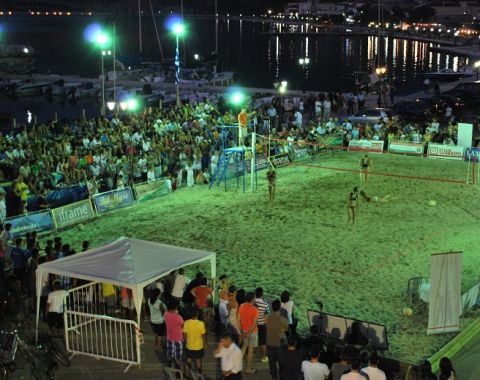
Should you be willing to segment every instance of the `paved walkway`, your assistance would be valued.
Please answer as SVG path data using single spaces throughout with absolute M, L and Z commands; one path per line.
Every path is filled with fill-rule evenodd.
M 93 358 L 85 356 L 75 356 L 72 360 L 72 366 L 67 368 L 60 364 L 60 368 L 56 374 L 58 379 L 77 380 L 138 380 L 156 380 L 163 379 L 163 364 L 166 360 L 164 352 L 156 352 L 153 350 L 154 344 L 154 338 L 150 330 L 149 324 L 145 323 L 143 327 L 144 332 L 144 343 L 142 346 L 142 364 L 140 369 L 136 367 L 132 367 L 127 373 L 123 373 L 126 365 L 106 360 L 97 360 Z M 208 336 L 208 345 L 204 360 L 204 373 L 207 379 L 221 379 L 220 372 L 220 361 L 213 358 L 213 352 L 217 344 L 214 336 Z M 245 375 L 243 378 L 247 380 L 263 380 L 270 379 L 268 368 L 268 364 L 261 363 L 257 357 L 254 363 L 254 367 L 258 369 L 258 373 L 251 375 Z

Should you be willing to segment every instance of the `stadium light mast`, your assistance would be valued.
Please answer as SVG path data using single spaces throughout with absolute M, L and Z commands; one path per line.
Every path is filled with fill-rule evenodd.
M 180 91 L 179 87 L 180 83 L 180 58 L 179 41 L 180 37 L 185 36 L 186 32 L 185 24 L 183 22 L 183 18 L 175 22 L 170 26 L 170 31 L 174 34 L 176 41 L 175 67 L 176 67 L 175 79 L 176 89 L 176 101 L 178 107 L 181 103 L 180 100 Z

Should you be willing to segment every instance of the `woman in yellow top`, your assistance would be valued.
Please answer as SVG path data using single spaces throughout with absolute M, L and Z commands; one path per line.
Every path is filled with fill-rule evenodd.
M 23 176 L 21 175 L 20 174 L 15 182 L 14 188 L 13 190 L 16 196 L 20 198 L 20 205 L 19 214 L 21 214 L 25 213 L 25 208 L 27 203 L 29 192 L 28 184 L 27 186 L 24 182 Z

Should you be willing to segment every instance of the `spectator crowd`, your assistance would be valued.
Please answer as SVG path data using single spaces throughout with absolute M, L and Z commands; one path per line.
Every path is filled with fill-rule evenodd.
M 236 124 L 239 110 L 231 109 L 221 97 L 216 104 L 209 101 L 153 109 L 149 108 L 140 113 L 56 122 L 49 122 L 37 125 L 22 126 L 0 135 L 0 180 L 4 185 L 0 195 L 0 219 L 49 207 L 48 193 L 52 190 L 75 185 L 85 185 L 90 196 L 99 192 L 122 188 L 131 184 L 167 178 L 171 190 L 209 183 L 216 170 L 224 147 L 237 143 L 235 132 L 226 133 L 220 126 Z M 254 98 L 247 113 L 249 128 L 271 139 L 257 139 L 257 154 L 282 152 L 295 141 L 302 142 L 321 143 L 324 136 L 341 134 L 344 146 L 352 139 L 383 140 L 387 144 L 390 140 L 408 141 L 422 143 L 435 142 L 449 144 L 456 143 L 457 127 L 453 115 L 421 124 L 405 123 L 395 118 L 381 119 L 368 123 L 351 122 L 345 115 L 353 114 L 364 107 L 367 93 L 361 92 L 333 93 L 283 99 L 274 97 L 265 102 Z M 246 146 L 250 143 L 248 136 L 244 141 Z M 28 202 L 33 196 L 36 202 Z

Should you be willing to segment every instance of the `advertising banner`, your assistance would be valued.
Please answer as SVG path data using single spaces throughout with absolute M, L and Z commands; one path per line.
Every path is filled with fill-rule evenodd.
M 396 154 L 417 155 L 419 156 L 423 155 L 424 149 L 424 145 L 420 143 L 416 143 L 399 141 L 390 141 L 388 148 L 388 152 Z
M 465 149 L 465 161 L 478 162 L 480 161 L 480 148 L 469 148 Z
M 132 191 L 130 187 L 126 187 L 125 189 L 115 190 L 98 194 L 96 194 L 93 198 L 97 214 L 101 214 L 110 211 L 129 206 L 134 204 L 134 199 Z
M 464 148 L 459 146 L 453 145 L 445 145 L 441 144 L 429 143 L 428 148 L 428 157 L 432 158 L 449 159 L 459 160 L 463 160 L 464 156 Z
M 288 153 L 281 153 L 270 157 L 270 163 L 274 166 L 272 167 L 277 168 L 287 166 L 291 163 L 292 163 L 292 159 Z
M 461 285 L 463 252 L 450 252 L 431 255 L 431 263 L 430 296 L 427 335 L 460 331 L 459 311 L 461 310 Z
M 85 200 L 57 208 L 51 210 L 55 224 L 56 228 L 62 228 L 74 224 L 86 221 L 95 217 L 95 213 L 90 199 Z
M 457 141 L 457 145 L 465 148 L 469 148 L 472 147 L 473 128 L 473 124 L 467 123 L 458 123 Z
M 257 155 L 256 158 L 255 163 L 256 171 L 259 171 L 267 169 L 269 165 L 267 158 L 264 157 L 266 156 L 261 155 Z M 246 169 L 247 173 L 250 173 L 251 171 L 251 160 L 247 160 L 245 161 L 246 165 Z
M 375 153 L 381 153 L 383 152 L 384 142 L 383 140 L 378 141 L 376 140 L 350 140 L 349 142 L 349 146 L 348 150 L 353 151 L 367 151 Z
M 6 223 L 10 223 L 12 226 L 11 233 L 13 238 L 26 234 L 27 232 L 31 232 L 35 231 L 40 232 L 44 232 L 54 230 L 55 227 L 53 218 L 50 210 L 44 210 L 46 211 L 41 211 L 13 217 L 6 220 Z

